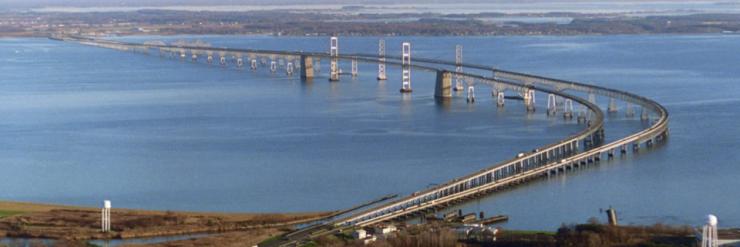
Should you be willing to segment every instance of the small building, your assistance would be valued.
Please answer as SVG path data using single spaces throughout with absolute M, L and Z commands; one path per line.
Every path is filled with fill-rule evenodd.
M 368 237 L 362 240 L 364 242 L 362 243 L 366 245 L 373 242 L 377 240 L 377 237 L 375 236 L 371 236 L 369 237 Z
M 377 235 L 384 235 L 397 231 L 397 228 L 393 225 L 389 225 L 385 226 L 379 225 L 381 226 L 376 226 L 374 229 L 374 234 Z
M 353 238 L 358 239 L 364 239 L 368 237 L 367 232 L 367 231 L 363 229 L 359 229 L 352 233 Z

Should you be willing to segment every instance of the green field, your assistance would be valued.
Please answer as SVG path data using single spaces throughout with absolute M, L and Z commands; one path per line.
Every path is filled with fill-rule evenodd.
M 24 212 L 16 211 L 0 210 L 0 218 L 1 218 L 14 215 L 21 214 Z

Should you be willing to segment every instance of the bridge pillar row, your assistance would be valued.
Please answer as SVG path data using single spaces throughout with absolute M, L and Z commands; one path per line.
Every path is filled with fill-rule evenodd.
M 312 79 L 314 76 L 313 62 L 313 58 L 309 56 L 303 55 L 301 55 L 300 60 L 301 75 L 301 79 L 308 80 Z
M 452 74 L 447 71 L 437 71 L 436 81 L 435 88 L 435 98 L 442 99 L 450 99 L 452 96 Z

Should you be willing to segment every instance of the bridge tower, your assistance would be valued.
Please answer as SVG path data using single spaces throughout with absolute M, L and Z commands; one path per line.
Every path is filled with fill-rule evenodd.
M 332 81 L 339 81 L 339 72 L 338 55 L 339 57 L 338 48 L 338 38 L 334 36 L 330 38 L 330 55 L 331 59 L 330 66 L 330 76 L 329 80 Z
M 557 111 L 557 107 L 556 96 L 553 94 L 548 94 L 547 107 L 547 114 L 548 116 L 552 116 L 556 115 Z
M 617 107 L 616 100 L 614 98 L 610 98 L 609 104 L 608 107 L 608 111 L 609 113 L 613 113 L 617 112 Z
M 568 120 L 573 118 L 573 113 L 574 109 L 573 107 L 573 103 L 571 99 L 566 99 L 564 105 L 564 111 L 563 115 L 564 119 L 568 119 Z
M 386 55 L 385 40 L 380 38 L 379 43 L 379 54 L 378 71 L 378 75 L 377 79 L 380 80 L 385 80 L 387 79 L 386 70 Z
M 351 62 L 351 73 L 352 77 L 357 77 L 358 73 L 358 62 L 357 57 L 354 57 Z
M 475 101 L 475 93 L 474 86 L 470 85 L 469 87 L 468 85 L 467 96 L 467 102 L 470 103 L 474 103 Z
M 412 92 L 411 83 L 411 44 L 408 42 L 403 42 L 402 45 L 402 86 L 400 90 L 401 93 L 407 93 Z
M 463 63 L 462 45 L 456 45 L 456 71 L 457 73 L 455 77 L 455 86 L 453 89 L 456 91 L 461 91 L 464 89 L 463 86 L 463 79 L 461 74 L 463 71 L 462 63 Z

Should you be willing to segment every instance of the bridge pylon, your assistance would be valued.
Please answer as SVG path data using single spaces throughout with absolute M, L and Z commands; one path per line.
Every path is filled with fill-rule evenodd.
M 456 71 L 457 73 L 455 77 L 455 87 L 452 89 L 455 91 L 462 91 L 464 90 L 463 85 L 463 79 L 461 74 L 463 71 L 463 65 L 462 67 L 463 60 L 462 45 L 456 45 L 456 51 L 455 55 L 456 61 Z
M 498 91 L 497 96 L 497 107 L 502 108 L 500 107 L 504 107 L 505 103 L 505 93 L 502 89 L 501 91 Z
M 609 104 L 608 106 L 608 110 L 606 110 L 610 113 L 614 113 L 618 111 L 617 108 L 616 100 L 614 98 L 610 98 Z
M 629 118 L 634 117 L 635 113 L 631 103 L 629 102 L 626 103 L 625 116 Z
M 312 57 L 304 55 L 301 55 L 300 60 L 301 74 L 301 78 L 305 80 L 309 80 L 313 78 L 314 76 L 313 61 Z
M 400 90 L 401 93 L 408 93 L 412 92 L 411 83 L 411 44 L 408 42 L 403 42 L 402 45 L 402 86 Z
M 563 117 L 568 120 L 573 118 L 573 114 L 574 110 L 573 103 L 571 99 L 566 99 L 564 105 L 564 110 Z
M 451 88 L 452 74 L 448 71 L 437 71 L 435 89 L 435 98 L 440 99 L 449 99 L 452 97 Z
M 289 76 L 293 74 L 294 70 L 293 62 L 287 62 L 286 67 L 286 75 L 290 75 Z
M 330 64 L 330 75 L 329 80 L 332 81 L 339 81 L 339 66 L 338 61 L 339 63 L 338 55 L 339 57 L 338 46 L 338 38 L 334 36 L 330 38 L 330 55 L 331 59 Z
M 645 107 L 641 107 L 641 112 L 640 119 L 643 121 L 648 121 L 649 119 L 649 114 L 648 110 L 645 109 Z
M 556 96 L 553 94 L 548 94 L 547 107 L 547 115 L 549 116 L 553 116 L 557 114 L 557 107 Z
M 357 77 L 358 75 L 358 62 L 357 57 L 354 57 L 351 62 L 351 73 L 352 77 Z
M 277 62 L 273 60 L 272 60 L 270 64 L 270 70 L 273 74 L 274 73 L 277 71 Z
M 379 46 L 378 75 L 377 79 L 380 80 L 385 80 L 387 79 L 386 68 L 386 55 L 385 40 L 380 38 L 379 42 Z
M 472 86 L 468 86 L 467 95 L 467 102 L 470 103 L 474 103 L 475 101 L 475 93 L 474 86 L 470 85 Z
M 526 111 L 529 112 L 535 112 L 536 108 L 535 107 L 536 100 L 535 99 L 535 91 L 529 88 L 525 87 L 523 90 L 523 99 L 525 106 Z

